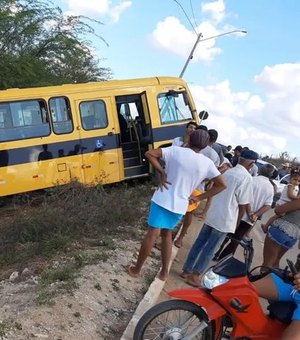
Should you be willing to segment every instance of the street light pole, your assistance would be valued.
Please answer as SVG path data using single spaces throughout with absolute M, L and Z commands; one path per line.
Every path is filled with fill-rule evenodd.
M 231 31 L 223 33 L 213 36 L 206 38 L 201 40 L 202 36 L 203 37 L 202 33 L 198 33 L 196 41 L 189 55 L 181 72 L 179 76 L 181 79 L 190 61 L 193 57 L 194 52 L 199 42 L 200 42 L 216 38 L 226 35 L 234 33 L 242 33 L 246 34 L 248 32 L 244 30 L 235 30 Z

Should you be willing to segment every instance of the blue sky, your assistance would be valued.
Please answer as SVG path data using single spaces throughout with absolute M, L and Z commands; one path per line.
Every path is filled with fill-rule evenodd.
M 219 133 L 219 141 L 226 144 L 247 146 L 262 154 L 275 155 L 285 151 L 289 152 L 291 156 L 300 156 L 298 137 L 300 133 L 300 53 L 299 36 L 300 0 L 220 0 L 214 1 L 178 0 L 186 12 L 186 16 L 180 6 L 173 0 L 54 0 L 66 13 L 81 14 L 101 21 L 104 25 L 96 26 L 97 32 L 107 41 L 108 46 L 98 40 L 93 39 L 95 50 L 98 56 L 105 59 L 100 65 L 112 68 L 114 79 L 122 79 L 153 76 L 178 76 L 182 69 L 197 36 L 195 30 L 206 38 L 238 29 L 247 29 L 247 35 L 231 34 L 199 43 L 194 55 L 183 77 L 188 83 L 193 95 L 198 111 L 207 110 L 211 115 L 205 123 L 208 127 L 217 129 Z

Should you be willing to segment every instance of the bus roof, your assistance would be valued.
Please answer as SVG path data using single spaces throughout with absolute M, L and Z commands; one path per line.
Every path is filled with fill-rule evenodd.
M 54 86 L 35 87 L 29 88 L 13 88 L 4 90 L 0 90 L 0 100 L 6 100 L 16 98 L 20 98 L 33 95 L 37 96 L 46 95 L 52 95 L 58 93 L 64 92 L 69 93 L 75 93 L 79 91 L 85 91 L 94 90 L 98 88 L 102 90 L 107 90 L 121 88 L 157 85 L 166 85 L 170 84 L 175 85 L 186 85 L 185 81 L 180 78 L 176 77 L 151 77 L 147 78 L 142 78 L 122 80 L 113 80 L 98 82 L 79 83 L 58 85 Z

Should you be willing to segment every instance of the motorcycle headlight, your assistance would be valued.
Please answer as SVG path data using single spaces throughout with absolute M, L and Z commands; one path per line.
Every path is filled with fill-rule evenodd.
M 208 289 L 212 289 L 220 285 L 224 284 L 230 280 L 227 278 L 213 272 L 213 267 L 203 274 L 201 281 L 201 286 Z

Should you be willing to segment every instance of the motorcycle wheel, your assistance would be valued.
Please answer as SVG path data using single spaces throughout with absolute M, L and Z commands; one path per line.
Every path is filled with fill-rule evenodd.
M 183 339 L 185 337 L 191 335 L 193 331 L 203 323 L 203 329 L 198 334 L 193 337 L 193 339 L 201 339 L 210 340 L 214 339 L 214 329 L 212 323 L 208 322 L 208 317 L 202 308 L 190 302 L 182 300 L 170 300 L 161 303 L 148 310 L 140 319 L 135 329 L 133 340 L 148 340 L 152 339 L 177 340 Z M 207 327 L 204 323 L 207 323 Z

